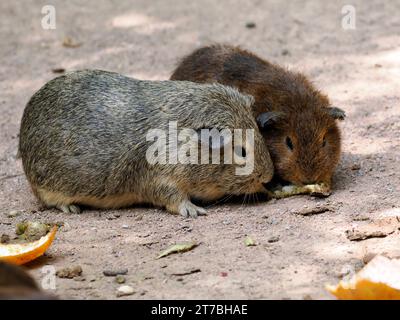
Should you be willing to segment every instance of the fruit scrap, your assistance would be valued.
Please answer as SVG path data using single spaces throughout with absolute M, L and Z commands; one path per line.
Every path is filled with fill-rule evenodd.
M 57 230 L 57 226 L 54 226 L 48 234 L 42 237 L 38 240 L 31 242 L 19 244 L 0 244 L 0 260 L 17 265 L 21 265 L 31 261 L 43 255 L 48 248 L 51 244 L 54 239 Z
M 327 290 L 339 299 L 346 300 L 400 300 L 400 259 L 394 259 L 392 260 L 383 256 L 376 256 L 361 270 L 348 281 L 340 281 L 337 286 L 326 286 Z
M 247 237 L 245 240 L 245 245 L 248 246 L 256 246 L 256 244 L 254 240 L 250 237 Z
M 284 186 L 280 186 L 269 191 L 270 196 L 277 199 L 284 198 L 296 195 L 308 194 L 319 197 L 325 197 L 329 196 L 331 192 L 330 187 L 325 184 L 310 184 L 308 185 L 300 186 L 290 185 Z

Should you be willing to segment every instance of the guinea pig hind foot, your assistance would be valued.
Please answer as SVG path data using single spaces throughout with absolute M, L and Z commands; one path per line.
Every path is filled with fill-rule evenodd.
M 68 205 L 58 205 L 55 207 L 65 213 L 70 214 L 68 213 L 76 214 L 80 214 L 82 211 L 80 207 L 76 205 L 72 204 Z

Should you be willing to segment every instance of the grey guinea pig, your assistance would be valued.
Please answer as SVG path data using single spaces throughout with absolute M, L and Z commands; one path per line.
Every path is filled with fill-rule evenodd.
M 213 201 L 227 195 L 235 195 L 264 192 L 264 186 L 273 177 L 273 164 L 251 112 L 252 97 L 242 94 L 236 89 L 218 84 L 199 84 L 183 81 L 144 81 L 131 78 L 115 73 L 97 70 L 84 70 L 67 73 L 50 81 L 32 96 L 24 111 L 20 131 L 19 149 L 25 173 L 35 195 L 46 207 L 55 207 L 65 212 L 80 213 L 80 205 L 101 208 L 117 208 L 144 203 L 166 208 L 170 212 L 193 217 L 205 213 L 204 209 L 193 204 L 191 200 Z M 189 128 L 198 132 L 203 129 L 253 129 L 255 142 L 252 146 L 244 143 L 239 152 L 253 154 L 254 170 L 249 175 L 237 175 L 236 170 L 240 163 L 216 164 L 150 163 L 146 155 L 151 144 L 147 139 L 148 131 L 154 129 L 167 131 L 174 120 L 179 128 Z M 222 142 L 219 152 L 226 146 Z M 207 145 L 211 149 L 216 145 Z

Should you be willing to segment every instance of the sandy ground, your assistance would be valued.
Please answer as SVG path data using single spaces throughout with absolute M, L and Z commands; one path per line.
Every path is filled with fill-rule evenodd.
M 76 279 L 57 279 L 55 294 L 63 298 L 84 299 L 113 299 L 118 285 L 112 277 L 103 277 L 103 270 L 127 268 L 126 283 L 134 288 L 135 293 L 126 299 L 180 298 L 185 299 L 209 298 L 262 299 L 321 299 L 332 298 L 323 287 L 328 283 L 335 283 L 350 270 L 360 269 L 368 253 L 383 253 L 390 257 L 400 256 L 399 230 L 385 237 L 351 242 L 346 236 L 346 230 L 367 226 L 375 219 L 391 216 L 400 216 L 400 141 L 400 80 L 400 3 L 396 1 L 351 1 L 356 9 L 356 30 L 342 30 L 341 23 L 343 1 L 187 1 L 183 0 L 165 1 L 49 1 L 0 1 L 0 8 L 0 233 L 14 234 L 14 224 L 25 219 L 47 221 L 63 221 L 64 225 L 47 255 L 27 266 L 38 281 L 42 280 L 41 266 L 51 265 L 57 268 L 79 265 L 83 268 L 83 277 Z M 214 42 L 221 42 L 241 45 L 270 60 L 304 72 L 330 97 L 334 104 L 346 110 L 348 117 L 341 125 L 343 134 L 343 157 L 334 179 L 334 192 L 328 199 L 317 199 L 306 196 L 256 204 L 231 203 L 209 207 L 209 216 L 194 220 L 170 215 L 159 209 L 137 208 L 114 211 L 87 211 L 81 215 L 68 215 L 52 210 L 40 211 L 23 174 L 20 160 L 16 159 L 19 126 L 24 106 L 32 94 L 55 75 L 51 69 L 58 68 L 72 69 L 95 68 L 110 70 L 143 79 L 167 79 L 181 56 L 200 46 Z M 156 260 L 158 253 L 172 244 L 196 240 L 200 245 L 192 251 Z M 57 30 L 42 30 L 41 25 L 41 7 L 46 4 L 54 4 L 57 14 Z M 329 206 L 332 210 L 319 214 L 305 216 L 298 213 L 304 210 L 311 210 L 317 206 Z M 82 45 L 76 48 L 66 48 L 62 44 L 65 35 Z M 257 241 L 257 246 L 247 248 L 243 243 L 247 235 Z M 13 210 L 23 210 L 20 216 L 11 219 L 4 215 Z M 246 22 L 255 22 L 256 28 L 246 28 Z M 195 270 L 201 271 L 187 275 L 173 275 Z

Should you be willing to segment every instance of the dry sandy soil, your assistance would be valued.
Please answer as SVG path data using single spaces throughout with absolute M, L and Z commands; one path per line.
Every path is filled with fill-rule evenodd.
M 358 270 L 363 264 L 367 253 L 380 253 L 392 257 L 400 256 L 400 234 L 398 230 L 385 237 L 350 242 L 345 231 L 367 226 L 380 217 L 400 216 L 400 105 L 400 38 L 400 1 L 351 1 L 356 9 L 356 30 L 345 30 L 341 26 L 341 9 L 345 1 L 212 1 L 159 0 L 113 1 L 61 1 L 0 1 L 0 48 L 0 233 L 13 234 L 16 223 L 24 219 L 46 221 L 63 221 L 64 225 L 47 255 L 28 266 L 30 272 L 39 282 L 42 278 L 41 266 L 52 265 L 56 268 L 79 265 L 83 268 L 83 277 L 74 280 L 57 278 L 56 294 L 63 298 L 82 299 L 113 299 L 118 285 L 113 278 L 103 276 L 103 270 L 127 268 L 126 283 L 135 289 L 135 293 L 126 299 L 172 298 L 189 299 L 243 299 L 331 299 L 324 287 L 326 283 L 335 283 L 350 270 Z M 345 109 L 348 117 L 341 125 L 343 136 L 343 157 L 334 178 L 334 192 L 329 198 L 319 199 L 303 196 L 255 204 L 229 203 L 210 207 L 208 216 L 193 220 L 171 215 L 162 210 L 147 208 L 106 211 L 89 210 L 80 215 L 70 215 L 51 210 L 40 211 L 23 174 L 20 160 L 16 159 L 19 125 L 24 107 L 30 96 L 47 81 L 56 76 L 51 69 L 58 68 L 72 69 L 93 68 L 110 70 L 143 79 L 167 79 L 181 56 L 200 46 L 218 42 L 241 45 L 270 60 L 303 72 L 311 78 L 319 88 L 328 94 L 334 104 Z M 156 260 L 158 253 L 172 244 L 196 240 L 200 245 L 192 251 Z M 57 14 L 57 30 L 42 30 L 41 25 L 41 7 L 46 4 L 54 4 Z M 317 206 L 330 206 L 331 211 L 305 216 L 301 212 L 313 209 Z M 81 44 L 78 48 L 67 48 L 61 44 L 66 36 Z M 247 248 L 243 243 L 247 235 L 257 241 L 257 246 Z M 13 210 L 22 210 L 23 214 L 13 219 L 5 215 Z M 194 269 L 201 269 L 198 273 L 176 276 Z M 256 28 L 246 28 L 247 22 L 255 22 Z

